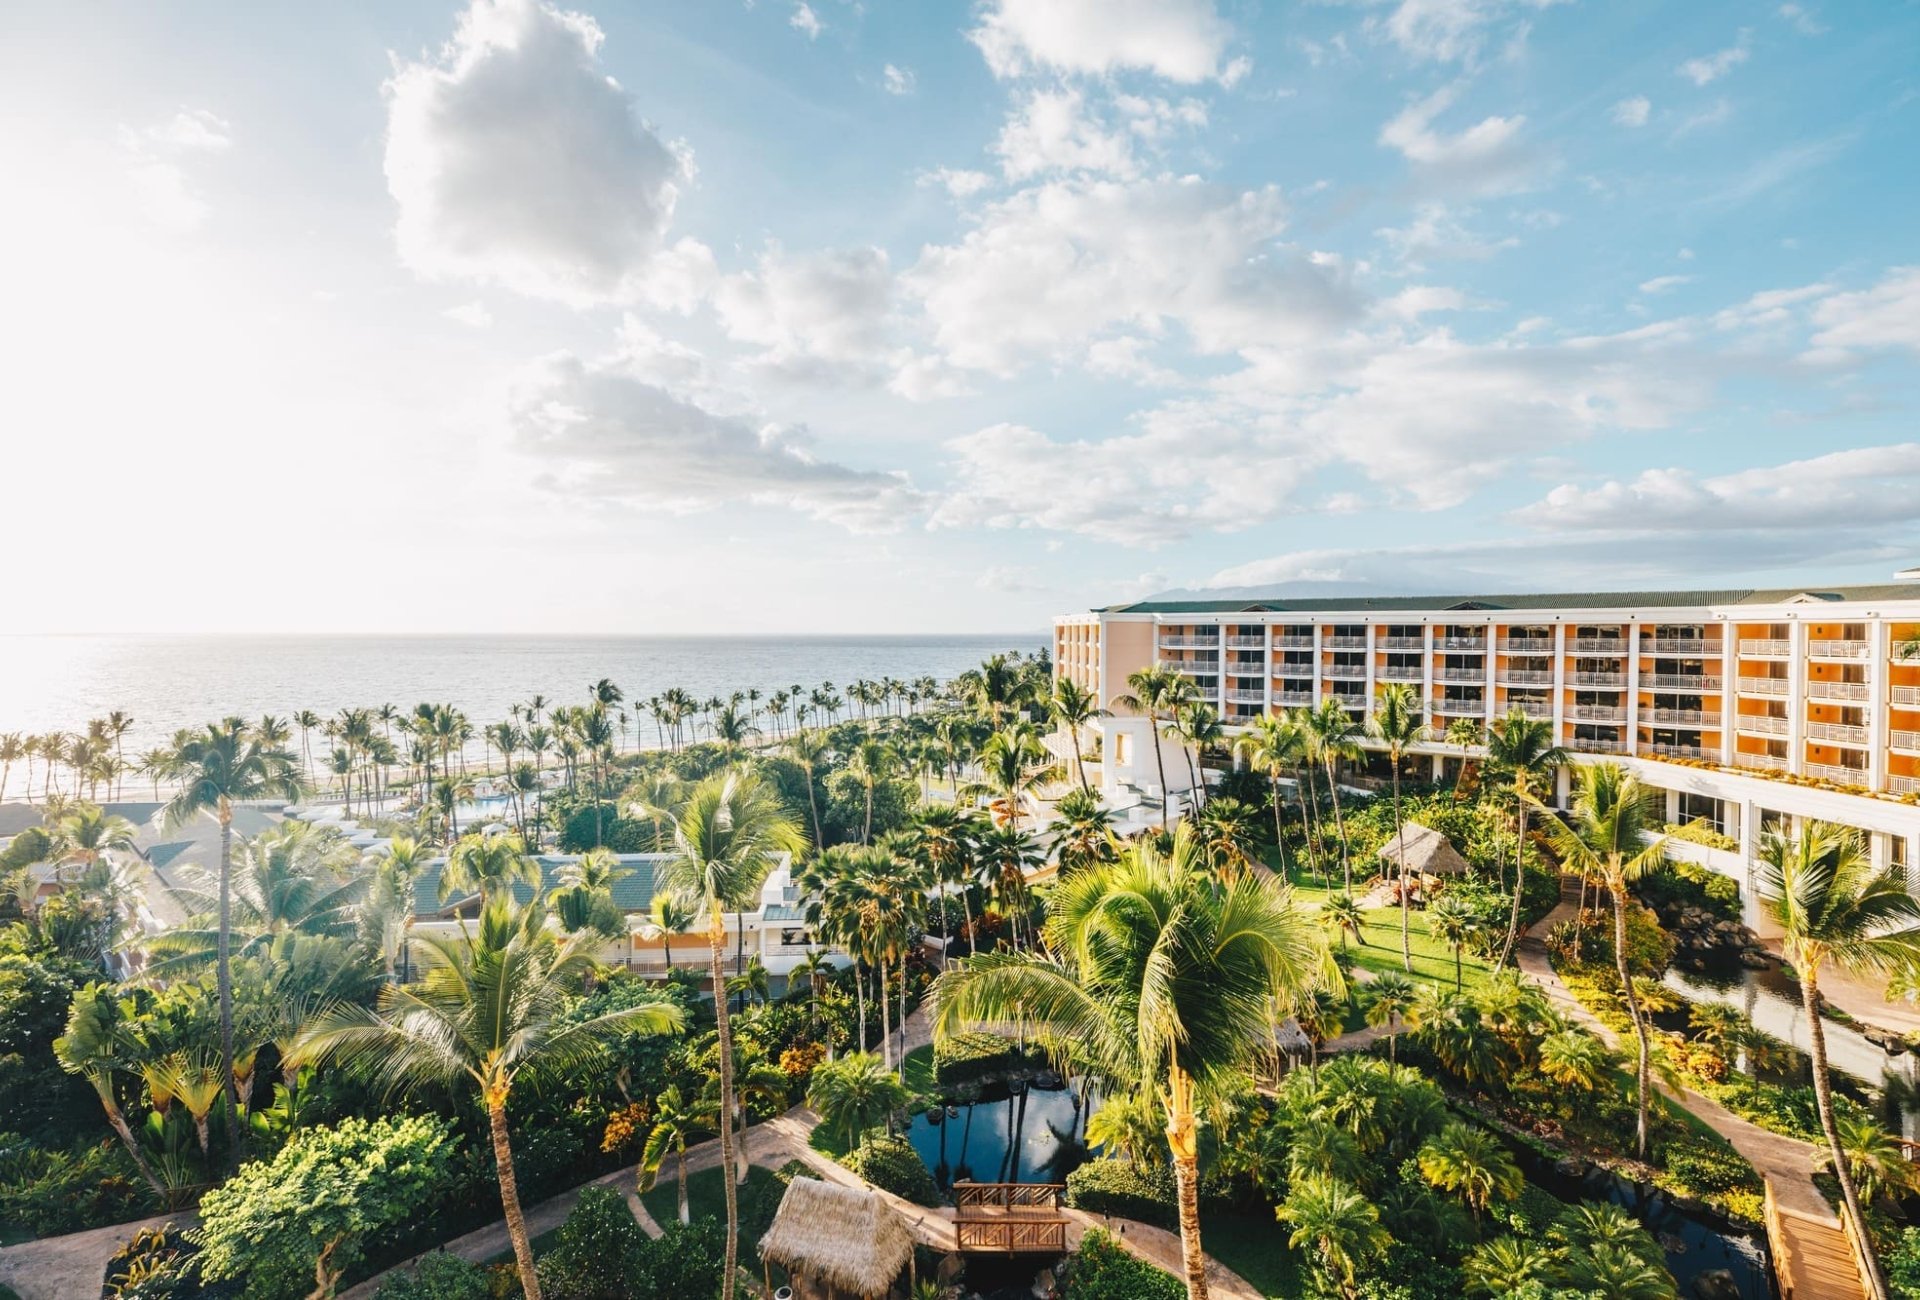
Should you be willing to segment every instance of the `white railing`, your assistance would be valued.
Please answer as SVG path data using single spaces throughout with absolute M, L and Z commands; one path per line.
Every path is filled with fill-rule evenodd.
M 1436 681 L 1465 684 L 1483 683 L 1486 679 L 1484 671 L 1468 669 L 1442 669 L 1433 674 Z
M 1276 649 L 1309 650 L 1313 648 L 1314 643 L 1312 635 L 1276 635 L 1273 639 L 1273 645 Z
M 1716 692 L 1721 689 L 1722 680 L 1718 675 L 1698 674 L 1652 674 L 1643 677 L 1641 681 L 1651 689 L 1665 691 L 1672 690 L 1683 691 Z
M 1653 708 L 1648 715 L 1653 723 L 1705 724 L 1717 727 L 1720 722 L 1720 713 L 1702 710 L 1684 709 Z
M 1567 682 L 1572 686 L 1617 688 L 1624 687 L 1626 680 L 1624 673 L 1589 672 L 1574 672 L 1567 675 Z
M 1734 766 L 1783 772 L 1788 770 L 1788 760 L 1782 756 L 1736 752 L 1734 756 Z
M 1603 722 L 1625 722 L 1626 712 L 1624 706 L 1582 705 L 1569 706 L 1566 715 L 1569 720 Z
M 1267 701 L 1265 691 L 1257 690 L 1234 689 L 1226 692 L 1226 698 L 1229 702 L 1255 704 L 1263 704 Z
M 1792 642 L 1786 639 L 1749 639 L 1743 638 L 1738 641 L 1738 653 L 1743 656 L 1758 657 L 1783 657 L 1791 654 Z
M 1641 746 L 1641 752 L 1662 757 L 1679 757 L 1695 759 L 1703 759 L 1709 757 L 1709 753 L 1703 746 L 1665 743 L 1655 743 Z
M 1399 682 L 1417 683 L 1423 681 L 1424 669 L 1417 665 L 1412 666 L 1402 665 L 1387 665 L 1378 669 L 1376 676 L 1381 680 Z
M 1817 699 L 1831 699 L 1853 701 L 1863 701 L 1869 698 L 1869 686 L 1865 683 L 1834 681 L 1813 680 L 1808 682 L 1808 696 Z
M 1210 638 L 1182 636 L 1178 637 L 1161 637 L 1158 643 L 1161 649 L 1219 649 L 1219 642 L 1218 638 Z
M 1314 694 L 1310 691 L 1276 691 L 1273 696 L 1273 702 L 1277 705 L 1289 707 L 1298 706 L 1310 706 L 1314 701 Z
M 1378 639 L 1376 643 L 1377 648 L 1392 650 L 1423 650 L 1425 646 L 1425 637 L 1387 636 Z
M 1519 708 L 1525 717 L 1537 720 L 1548 721 L 1552 719 L 1553 711 L 1551 704 L 1542 702 L 1520 701 L 1509 701 L 1508 709 Z
M 1897 729 L 1890 732 L 1890 744 L 1892 748 L 1905 752 L 1920 753 L 1920 731 Z
M 1572 652 L 1618 656 L 1624 655 L 1631 644 L 1623 638 L 1592 638 L 1570 638 L 1567 649 Z
M 1265 649 L 1266 641 L 1264 637 L 1232 636 L 1226 639 L 1226 643 L 1229 648 L 1244 649 Z
M 1550 638 L 1509 637 L 1500 643 L 1500 648 L 1503 652 L 1515 654 L 1548 654 L 1554 651 L 1554 640 Z
M 1441 649 L 1477 652 L 1485 652 L 1486 640 L 1482 637 L 1445 636 L 1436 639 L 1436 645 Z
M 1624 741 L 1576 737 L 1570 739 L 1568 743 L 1572 748 L 1581 752 L 1625 755 L 1629 750 Z
M 1893 704 L 1901 706 L 1920 707 L 1920 686 L 1895 685 L 1891 688 L 1890 697 Z
M 1551 671 L 1527 670 L 1513 670 L 1503 669 L 1498 672 L 1498 680 L 1504 684 L 1521 685 L 1553 685 L 1554 675 Z
M 1920 794 L 1920 777 L 1906 776 L 1891 776 L 1888 781 L 1890 791 L 1901 794 Z
M 1764 715 L 1752 715 L 1742 714 L 1737 716 L 1736 730 L 1750 734 L 1773 735 L 1784 735 L 1789 733 L 1791 724 L 1789 718 Z
M 1812 778 L 1826 780 L 1837 784 L 1857 786 L 1865 786 L 1870 778 L 1867 770 L 1827 764 L 1807 764 L 1802 774 Z
M 1718 652 L 1719 647 L 1717 642 L 1711 644 L 1702 638 L 1652 638 L 1642 641 L 1643 649 L 1650 648 L 1654 654 L 1703 654 L 1711 650 Z
M 1790 681 L 1786 678 L 1741 676 L 1737 680 L 1738 690 L 1741 694 L 1759 696 L 1787 696 L 1790 691 Z
M 1366 649 L 1368 640 L 1364 636 L 1342 635 L 1330 635 L 1322 638 L 1321 644 L 1324 649 Z
M 1366 673 L 1365 665 L 1331 664 L 1325 666 L 1322 671 L 1322 677 L 1332 680 L 1364 680 Z
M 1337 700 L 1345 709 L 1363 713 L 1367 712 L 1368 704 L 1366 698 L 1360 695 L 1338 694 L 1333 694 L 1328 697 Z
M 1808 655 L 1815 658 L 1864 659 L 1870 656 L 1871 642 L 1864 640 L 1836 639 L 1834 640 L 1814 640 L 1809 642 Z
M 1434 702 L 1433 712 L 1456 716 L 1483 716 L 1486 708 L 1485 700 L 1470 700 L 1442 697 Z
M 1811 722 L 1806 725 L 1807 739 L 1832 741 L 1846 744 L 1865 746 L 1869 737 L 1868 729 L 1862 725 Z

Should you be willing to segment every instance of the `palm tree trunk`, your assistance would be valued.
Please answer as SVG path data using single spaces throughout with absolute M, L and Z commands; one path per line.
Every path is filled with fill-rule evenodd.
M 220 835 L 217 959 L 217 992 L 221 1042 L 221 1061 L 228 1104 L 224 1119 L 228 1146 L 227 1158 L 230 1171 L 237 1171 L 241 1154 L 238 1114 L 239 1098 L 234 1073 L 234 1059 L 231 969 L 231 914 L 230 895 L 232 816 L 231 802 L 222 795 L 217 806 Z
M 889 991 L 886 986 L 888 965 L 887 957 L 884 951 L 879 956 L 876 986 L 879 1005 L 882 1017 L 882 1033 L 881 1042 L 883 1065 L 889 1069 L 893 1067 L 893 1057 L 889 1010 Z
M 487 1098 L 492 1145 L 495 1157 L 503 1211 L 513 1248 L 517 1268 L 526 1300 L 543 1300 L 534 1257 L 521 1205 L 508 1134 L 504 1094 Z
M 907 956 L 904 948 L 900 957 L 900 988 L 898 1024 L 899 1028 L 898 1060 L 900 1081 L 905 1084 L 905 1063 L 907 1055 L 906 1033 L 907 1023 Z
M 684 1141 L 681 1141 L 678 1157 L 679 1176 L 678 1185 L 678 1217 L 681 1224 L 686 1225 L 690 1224 L 690 1206 L 688 1196 L 687 1167 Z
M 874 787 L 873 782 L 867 782 L 865 790 L 865 817 L 863 826 L 862 845 L 870 844 L 871 827 L 873 807 Z
M 1635 1032 L 1637 1043 L 1636 1093 L 1637 1113 L 1636 1150 L 1638 1158 L 1645 1161 L 1648 1150 L 1650 1057 L 1649 1038 L 1632 982 L 1627 955 L 1627 925 L 1624 881 L 1616 879 L 1609 882 L 1614 911 L 1615 951 L 1616 967 Z
M 1208 1290 L 1205 1256 L 1201 1246 L 1198 1198 L 1197 1126 L 1192 1107 L 1192 1081 L 1177 1065 L 1169 1070 L 1166 1132 L 1174 1167 L 1183 1268 L 1189 1300 L 1207 1300 Z
M 1846 1154 L 1838 1134 L 1832 1104 L 1832 1093 L 1827 1071 L 1826 1047 L 1817 985 L 1818 969 L 1812 968 L 1798 971 L 1809 1027 L 1809 1052 L 1812 1062 L 1816 1102 L 1823 1132 L 1832 1157 L 1834 1173 L 1854 1229 L 1865 1239 L 1866 1226 L 1858 1194 Z M 1878 1260 L 1869 1248 L 1862 1253 L 1869 1263 L 1869 1290 L 1873 1300 L 1887 1300 L 1889 1292 Z
M 1401 881 L 1400 891 L 1403 967 L 1408 973 L 1412 971 L 1410 948 L 1410 872 L 1405 852 L 1404 821 L 1402 815 L 1400 776 L 1398 758 L 1395 754 L 1392 766 L 1392 785 L 1393 815 L 1395 820 Z M 1456 949 L 1457 988 L 1460 982 L 1458 976 L 1458 953 Z
M 110 1078 L 101 1078 L 96 1085 L 110 1124 L 120 1139 L 139 1170 L 163 1205 L 166 1203 L 166 1191 L 150 1167 L 122 1112 L 112 1098 Z
M 1089 794 L 1091 793 L 1085 770 L 1079 734 L 1077 725 L 1071 725 L 1070 730 L 1073 743 L 1076 769 L 1084 791 Z
M 1282 877 L 1286 878 L 1288 867 L 1284 843 L 1284 832 L 1282 816 L 1282 800 L 1277 769 L 1270 774 L 1271 799 L 1273 807 L 1277 854 Z
M 1162 749 L 1157 717 L 1150 708 L 1147 713 L 1153 738 L 1157 772 L 1162 791 L 1162 829 L 1166 827 L 1170 819 L 1170 797 L 1166 782 Z
M 1524 879 L 1524 865 L 1527 819 L 1525 792 L 1518 789 L 1519 805 L 1517 818 L 1516 869 L 1511 906 L 1509 928 L 1505 942 L 1495 966 L 1496 971 L 1504 967 L 1516 944 L 1519 930 Z
M 722 910 L 716 905 L 712 910 L 709 931 L 721 1089 L 719 1118 L 722 1170 L 731 1170 L 734 1164 L 733 1105 L 734 1078 L 730 1021 L 724 984 L 724 926 Z M 737 1194 L 733 1180 L 723 1176 L 727 1226 L 724 1270 L 722 1282 L 722 1300 L 733 1300 L 738 1255 L 739 1233 Z
M 853 970 L 856 987 L 858 1039 L 859 1051 L 865 1055 L 867 1048 L 865 1005 L 865 984 L 862 976 L 860 959 L 857 953 L 854 957 Z
M 1352 894 L 1351 866 L 1344 826 L 1343 816 L 1338 795 L 1337 781 L 1334 762 L 1330 757 L 1327 763 L 1327 776 L 1336 824 L 1336 835 L 1340 843 L 1341 857 L 1346 894 L 1349 898 Z
M 1323 847 L 1318 827 L 1318 819 L 1309 802 L 1309 794 L 1314 793 L 1311 764 L 1299 769 L 1302 780 L 1296 783 L 1296 794 L 1300 803 L 1309 858 L 1318 870 L 1324 885 L 1327 881 L 1323 858 Z
M 812 765 L 808 764 L 804 769 L 806 775 L 815 851 L 823 847 L 821 827 L 814 782 L 814 773 Z

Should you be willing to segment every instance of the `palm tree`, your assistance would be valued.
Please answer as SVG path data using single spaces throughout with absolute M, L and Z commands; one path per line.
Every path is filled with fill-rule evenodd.
M 1851 1112 L 1836 1116 L 1836 1125 L 1850 1173 L 1865 1203 L 1872 1204 L 1884 1194 L 1910 1194 L 1920 1186 L 1920 1172 L 1909 1158 L 1902 1143 L 1890 1134 L 1874 1115 Z
M 1181 826 L 1166 857 L 1148 843 L 1135 844 L 1114 864 L 1085 870 L 1059 884 L 1048 897 L 1047 955 L 1012 952 L 979 953 L 942 974 L 935 985 L 936 1035 L 945 1038 L 977 1022 L 1011 1023 L 1035 1030 L 1061 1055 L 1069 1050 L 1111 1088 L 1159 1088 L 1176 1179 L 1184 1268 L 1190 1298 L 1205 1300 L 1207 1285 L 1199 1222 L 1196 1101 L 1230 1092 L 1259 1055 L 1280 1000 L 1338 977 L 1324 939 L 1278 880 L 1248 872 L 1217 880 L 1204 867 L 1189 829 Z
M 1379 1211 L 1354 1185 L 1322 1173 L 1309 1173 L 1293 1182 L 1285 1202 L 1275 1211 L 1278 1219 L 1292 1228 L 1289 1247 L 1308 1250 L 1318 1270 L 1333 1282 L 1345 1300 L 1355 1300 L 1358 1294 L 1356 1276 L 1359 1265 L 1380 1255 L 1392 1241 L 1388 1232 L 1379 1224 Z
M 858 742 L 848 756 L 844 769 L 864 790 L 865 808 L 861 844 L 870 844 L 875 790 L 878 785 L 892 778 L 897 766 L 897 759 L 891 747 L 880 741 L 869 739 Z
M 857 1145 L 864 1133 L 891 1122 L 893 1116 L 905 1109 L 910 1099 L 906 1089 L 886 1063 L 874 1053 L 853 1053 L 835 1062 L 825 1063 L 815 1069 L 807 1096 L 807 1104 L 818 1113 L 829 1132 L 841 1135 L 850 1146 Z
M 12 766 L 28 756 L 29 751 L 21 732 L 0 733 L 0 804 L 5 803 L 5 793 Z
M 1569 751 L 1555 743 L 1552 723 L 1531 718 L 1517 705 L 1494 724 L 1487 742 L 1489 765 L 1508 783 L 1516 801 L 1516 864 L 1508 931 L 1494 969 L 1504 967 L 1517 941 L 1523 896 L 1528 812 L 1534 801 L 1534 792 L 1550 784 L 1557 772 L 1571 761 Z
M 1367 946 L 1363 931 L 1365 916 L 1358 900 L 1346 895 L 1336 895 L 1328 898 L 1321 906 L 1319 914 L 1324 925 L 1339 935 L 1342 951 L 1346 946 L 1347 935 L 1351 934 L 1363 947 Z
M 985 794 L 993 797 L 992 810 L 996 820 L 1009 827 L 1018 828 L 1024 801 L 1040 787 L 1059 778 L 1061 774 L 1044 747 L 1029 729 L 1017 727 L 993 734 L 982 747 L 978 759 L 983 778 L 965 787 L 964 792 L 973 795 Z
M 955 889 L 959 894 L 970 940 L 973 932 L 969 887 L 974 875 L 974 855 L 981 828 L 978 818 L 949 804 L 934 804 L 916 811 L 912 828 L 916 853 L 926 866 L 933 885 L 938 889 Z M 947 913 L 943 902 L 941 910 L 943 939 L 951 939 L 945 934 Z
M 820 981 L 832 973 L 833 965 L 826 953 L 816 948 L 810 948 L 798 962 L 789 976 L 790 983 L 795 980 L 805 979 L 809 994 L 809 1033 L 817 1033 L 818 1015 L 818 998 Z
M 736 770 L 718 773 L 703 780 L 690 795 L 675 830 L 675 856 L 661 868 L 661 881 L 668 890 L 699 902 L 709 914 L 708 936 L 720 1063 L 722 1168 L 734 1166 L 732 1122 L 734 1095 L 732 1035 L 725 991 L 725 911 L 740 911 L 757 901 L 762 885 L 780 853 L 798 853 L 806 845 L 803 833 L 785 811 L 775 790 L 757 776 Z M 727 1241 L 721 1300 L 732 1300 L 738 1251 L 739 1217 L 734 1182 L 726 1178 Z
M 97 805 L 82 802 L 52 819 L 46 857 L 59 868 L 76 867 L 83 873 L 97 862 L 117 854 L 138 854 L 137 833 L 133 823 L 122 817 L 106 813 Z
M 1525 1185 L 1525 1178 L 1504 1146 L 1489 1131 L 1471 1124 L 1454 1121 L 1426 1140 L 1416 1158 L 1422 1177 L 1434 1187 L 1457 1194 L 1468 1207 L 1477 1222 L 1494 1199 L 1509 1200 L 1519 1195 Z
M 1405 854 L 1404 821 L 1401 809 L 1401 770 L 1406 751 L 1430 739 L 1431 734 L 1421 717 L 1421 703 L 1414 687 L 1405 683 L 1389 683 L 1381 688 L 1367 726 L 1368 735 L 1386 750 L 1390 762 L 1393 812 L 1401 872 L 1400 900 L 1403 968 L 1411 971 L 1409 873 Z
M 1663 821 L 1654 811 L 1655 793 L 1617 763 L 1599 763 L 1581 767 L 1570 821 L 1561 819 L 1534 799 L 1533 803 L 1549 816 L 1550 837 L 1563 864 L 1602 884 L 1609 891 L 1613 905 L 1616 971 L 1638 1044 L 1636 1154 L 1645 1160 L 1649 1141 L 1650 1037 L 1629 965 L 1627 934 L 1628 884 L 1665 863 L 1666 837 L 1651 839 L 1651 830 Z
M 1083 788 L 1090 791 L 1081 749 L 1081 730 L 1098 718 L 1110 716 L 1109 711 L 1099 707 L 1097 698 L 1072 678 L 1062 676 L 1056 680 L 1048 706 L 1049 716 L 1056 725 L 1067 730 L 1072 740 L 1075 772 Z
M 1859 833 L 1847 828 L 1808 820 L 1794 837 L 1769 828 L 1760 841 L 1762 899 L 1782 931 L 1782 956 L 1797 976 L 1808 1018 L 1808 1041 L 1818 1111 L 1846 1208 L 1856 1229 L 1865 1232 L 1865 1221 L 1849 1158 L 1834 1116 L 1819 988 L 1821 973 L 1830 964 L 1846 972 L 1875 975 L 1920 968 L 1920 906 L 1892 867 L 1875 871 Z M 1870 1282 L 1875 1300 L 1887 1300 L 1887 1284 L 1877 1261 L 1873 1261 Z
M 1249 729 L 1234 741 L 1234 752 L 1252 768 L 1263 773 L 1269 781 L 1280 870 L 1284 875 L 1287 869 L 1280 783 L 1282 773 L 1300 761 L 1303 746 L 1300 729 L 1292 718 L 1267 712 L 1252 720 Z
M 653 1126 L 647 1136 L 638 1168 L 639 1190 L 644 1194 L 656 1185 L 661 1165 L 670 1149 L 676 1155 L 678 1166 L 678 1219 L 683 1224 L 690 1223 L 686 1158 L 689 1139 L 717 1128 L 718 1104 L 713 1097 L 702 1094 L 688 1099 L 677 1084 L 668 1086 L 656 1099 Z
M 1188 762 L 1190 782 L 1190 800 L 1193 810 L 1197 812 L 1205 802 L 1204 768 L 1200 764 L 1206 753 L 1224 740 L 1225 732 L 1218 709 L 1207 701 L 1195 697 L 1183 699 L 1166 728 L 1169 735 L 1181 743 L 1182 751 Z
M 607 1044 L 626 1034 L 655 1035 L 681 1030 L 685 1015 L 674 1002 L 648 1001 L 581 1020 L 568 1014 L 597 940 L 556 939 L 544 929 L 544 914 L 537 902 L 516 908 L 505 896 L 487 901 L 475 933 L 458 938 L 426 937 L 435 957 L 420 985 L 384 984 L 375 1010 L 344 1003 L 319 1014 L 300 1039 L 300 1051 L 316 1064 L 337 1058 L 367 1071 L 395 1090 L 472 1081 L 487 1112 L 504 1213 L 526 1299 L 541 1300 L 541 1290 L 517 1188 L 506 1107 L 518 1081 L 576 1074 L 603 1059 Z
M 518 881 L 537 891 L 542 879 L 539 864 L 528 854 L 518 836 L 508 833 L 490 835 L 470 834 L 459 839 L 450 851 L 439 882 L 439 895 L 441 903 L 478 892 L 485 899 L 507 894 L 512 884 Z
M 1462 954 L 1463 948 L 1479 930 L 1479 922 L 1472 910 L 1449 893 L 1436 899 L 1428 911 L 1429 932 L 1452 950 L 1456 968 L 1456 989 L 1463 988 Z
M 1378 975 L 1365 986 L 1362 995 L 1366 1023 L 1373 1027 L 1386 1029 L 1388 1033 L 1390 1063 L 1397 1063 L 1396 1043 L 1398 1031 L 1415 1005 L 1416 989 L 1413 981 L 1402 973 L 1388 971 Z
M 1339 699 L 1328 696 L 1317 709 L 1301 711 L 1301 721 L 1309 758 L 1323 767 L 1330 791 L 1342 861 L 1345 893 L 1352 895 L 1351 862 L 1338 791 L 1337 768 L 1342 760 L 1357 758 L 1360 752 L 1355 739 L 1360 730 Z
M 666 892 L 655 894 L 649 908 L 649 920 L 661 933 L 666 964 L 672 968 L 671 941 L 673 935 L 686 932 L 699 917 L 691 903 Z
M 817 765 L 826 759 L 832 748 L 824 733 L 802 729 L 796 732 L 786 745 L 788 755 L 802 770 L 806 779 L 812 830 L 812 847 L 817 850 L 824 846 L 817 799 L 815 775 Z
M 1160 717 L 1184 697 L 1187 680 L 1173 668 L 1154 664 L 1136 670 L 1127 677 L 1127 692 L 1115 697 L 1113 703 L 1147 717 L 1154 744 L 1154 752 L 1162 797 L 1162 827 L 1170 821 L 1170 794 L 1167 788 L 1160 737 Z
M 1547 1079 L 1562 1086 L 1592 1092 L 1606 1080 L 1613 1065 L 1613 1054 L 1598 1037 L 1581 1029 L 1569 1027 L 1548 1034 L 1540 1040 L 1538 1051 L 1540 1072 Z
M 66 1031 L 53 1042 L 53 1052 L 62 1069 L 83 1079 L 94 1088 L 110 1124 L 140 1172 L 158 1196 L 165 1200 L 165 1189 L 152 1171 L 115 1098 L 114 1075 L 133 1067 L 134 1044 L 125 1013 L 111 985 L 90 983 L 75 993 L 69 1009 Z
M 239 1100 L 234 1075 L 232 988 L 230 956 L 232 825 L 234 803 L 266 799 L 298 800 L 304 787 L 292 752 L 252 737 L 243 723 L 231 719 L 185 736 L 176 749 L 171 774 L 179 782 L 175 795 L 155 814 L 156 823 L 171 831 L 195 816 L 212 816 L 219 826 L 216 977 L 221 1039 L 221 1063 L 228 1090 L 226 1120 L 230 1163 L 237 1168 L 240 1153 Z
M 1560 1278 L 1565 1261 L 1562 1252 L 1550 1246 L 1509 1235 L 1482 1242 L 1469 1252 L 1461 1266 L 1467 1295 L 1497 1300 L 1531 1281 L 1549 1288 Z

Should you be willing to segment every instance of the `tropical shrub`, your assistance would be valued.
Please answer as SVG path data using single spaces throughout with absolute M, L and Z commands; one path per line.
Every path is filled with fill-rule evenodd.
M 1096 1159 L 1081 1165 L 1066 1176 L 1066 1204 L 1087 1212 L 1134 1220 L 1171 1229 L 1177 1226 L 1174 1183 L 1171 1170 L 1164 1166 L 1135 1167 L 1122 1159 Z
M 552 1300 L 624 1300 L 630 1293 L 630 1278 L 638 1268 L 640 1254 L 648 1239 L 620 1194 L 602 1185 L 585 1188 L 558 1233 L 558 1243 L 539 1260 L 538 1269 L 542 1292 Z
M 905 1138 L 870 1134 L 842 1162 L 848 1169 L 881 1189 L 920 1205 L 938 1205 L 939 1197 L 930 1172 L 921 1156 Z
M 1885 1270 L 1892 1291 L 1903 1300 L 1920 1300 L 1920 1228 L 1909 1227 L 1902 1230 L 1897 1245 L 1885 1257 Z
M 1666 869 L 1640 878 L 1633 891 L 1641 901 L 1665 918 L 1688 908 L 1697 908 L 1711 913 L 1720 919 L 1736 921 L 1741 919 L 1738 882 L 1698 864 L 1673 858 Z M 1679 838 L 1698 839 L 1699 835 L 1683 835 Z
M 1064 1294 L 1067 1300 L 1177 1300 L 1186 1293 L 1182 1283 L 1164 1271 L 1133 1256 L 1114 1238 L 1102 1230 L 1094 1229 L 1085 1234 L 1077 1251 L 1070 1257 L 1062 1271 L 1065 1279 Z
M 370 1241 L 408 1226 L 443 1185 L 454 1140 L 445 1122 L 435 1116 L 347 1118 L 336 1127 L 305 1130 L 270 1161 L 249 1162 L 226 1184 L 208 1193 L 201 1203 L 201 1264 L 204 1276 L 213 1281 L 245 1279 L 252 1300 L 293 1300 L 312 1291 L 316 1277 L 340 1277 L 354 1265 Z
M 979 1083 L 1004 1076 L 1024 1063 L 1024 1057 L 1018 1044 L 1012 1039 L 986 1032 L 972 1032 L 952 1035 L 936 1040 L 934 1052 L 934 1072 L 936 1081 L 946 1088 Z
M 15 1223 L 37 1236 L 50 1236 L 133 1219 L 154 1211 L 151 1191 L 120 1144 L 110 1140 L 78 1148 L 71 1152 L 45 1150 L 17 1133 L 0 1133 L 0 1223 Z
M 635 1296 L 701 1299 L 716 1295 L 724 1265 L 725 1225 L 720 1219 L 701 1219 L 690 1225 L 668 1222 L 660 1238 L 646 1243 L 637 1260 L 630 1282 L 630 1293 Z M 758 1241 L 757 1235 L 749 1235 L 743 1222 L 742 1240 Z
M 443 1251 L 437 1251 L 424 1257 L 411 1271 L 397 1273 L 383 1283 L 376 1294 L 376 1300 L 491 1300 L 492 1295 L 486 1270 L 459 1257 Z
M 170 1222 L 156 1228 L 141 1228 L 107 1263 L 102 1290 L 103 1300 L 226 1300 L 243 1295 L 243 1287 L 235 1282 L 209 1284 L 202 1281 L 197 1248 L 184 1231 Z

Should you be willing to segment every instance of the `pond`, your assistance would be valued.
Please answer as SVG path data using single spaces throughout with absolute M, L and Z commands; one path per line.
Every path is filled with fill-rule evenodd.
M 907 1136 L 933 1173 L 937 1186 L 944 1192 L 956 1181 L 994 1182 L 1060 1182 L 1089 1156 L 1082 1140 L 1086 1107 L 1080 1103 L 1078 1089 L 1027 1087 L 1019 1093 L 990 1100 L 952 1103 L 937 1113 L 922 1114 L 914 1119 Z

